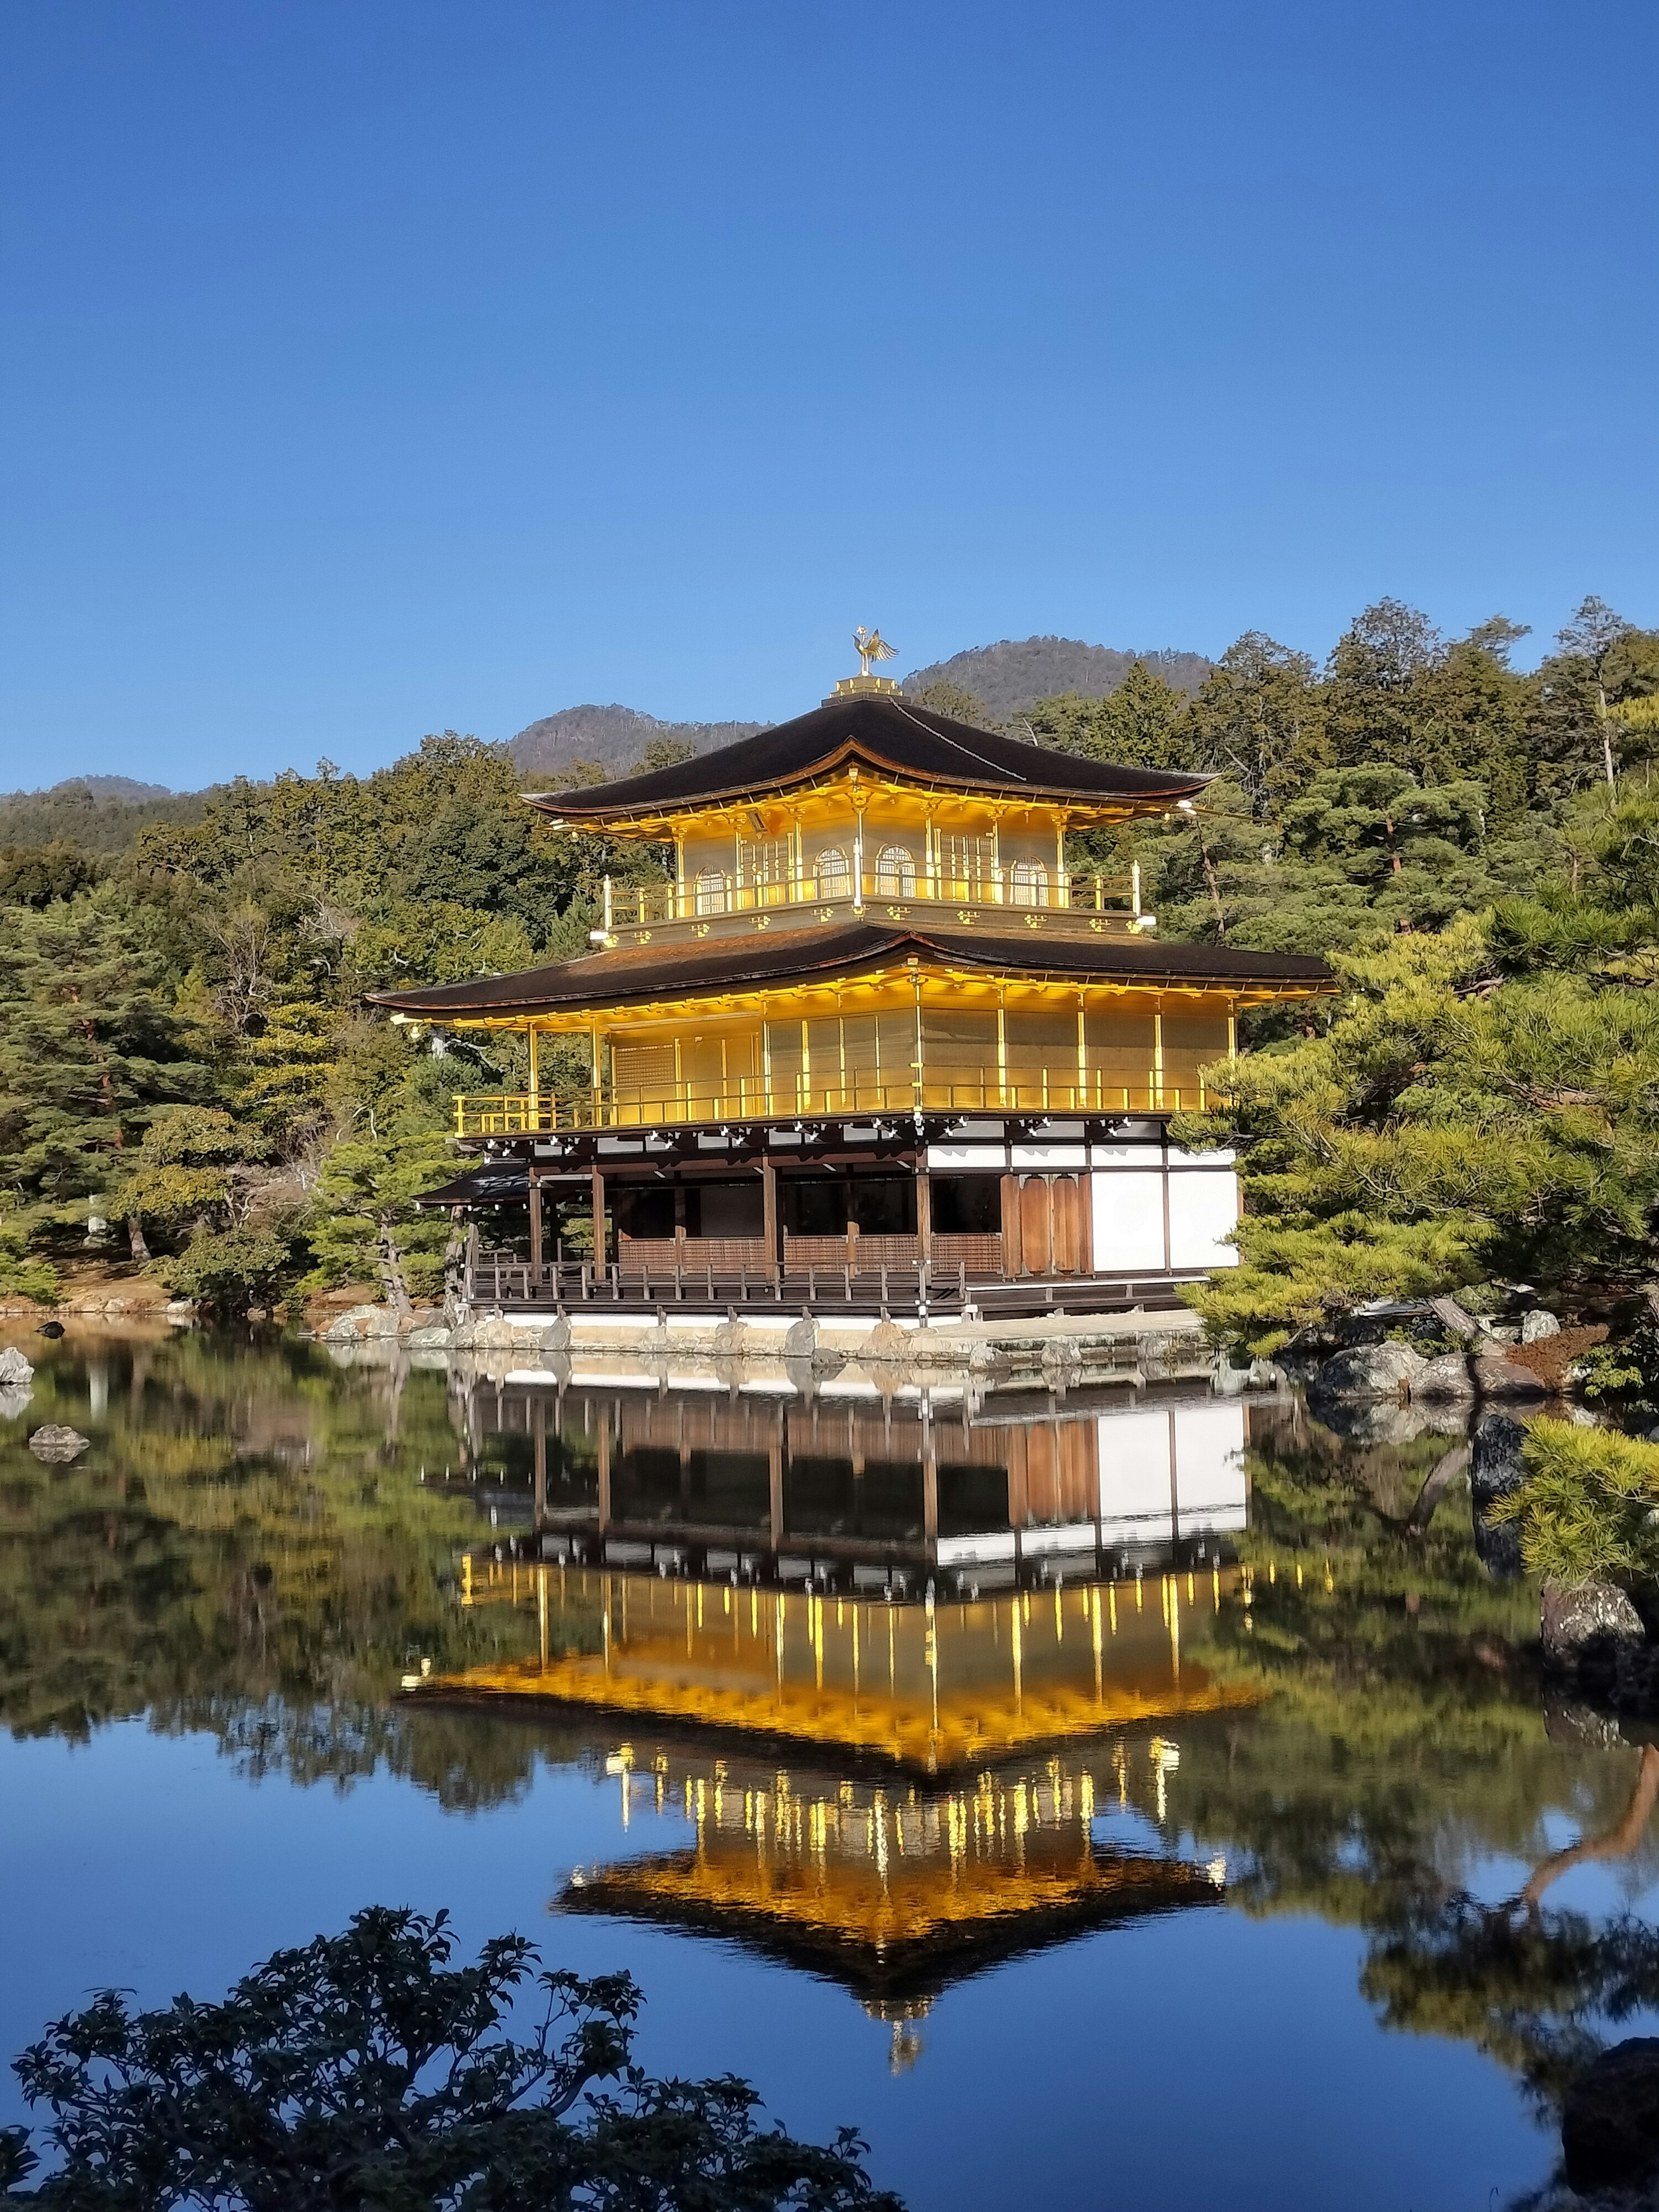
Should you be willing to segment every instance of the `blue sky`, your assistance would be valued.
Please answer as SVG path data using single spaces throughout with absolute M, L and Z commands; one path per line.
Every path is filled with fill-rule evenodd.
M 447 725 L 498 738 L 561 705 L 618 699 L 667 717 L 783 716 L 811 704 L 850 664 L 851 626 L 879 622 L 908 667 L 977 642 L 1050 630 L 1118 646 L 1219 648 L 1249 627 L 1322 653 L 1354 611 L 1393 592 L 1456 631 L 1498 610 L 1547 635 L 1589 590 L 1656 622 L 1656 9 L 1623 0 L 1311 0 L 873 6 L 637 0 L 580 7 L 365 0 L 81 0 L 0 15 L 0 788 L 102 769 L 185 786 L 318 758 L 368 769 Z

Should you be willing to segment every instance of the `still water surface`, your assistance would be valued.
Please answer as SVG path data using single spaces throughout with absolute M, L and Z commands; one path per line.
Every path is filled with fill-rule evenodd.
M 99 1984 L 213 1995 L 255 1960 L 376 1901 L 452 1909 L 465 1942 L 518 1928 L 579 1972 L 629 1968 L 647 1993 L 641 2056 L 657 2071 L 744 2073 L 799 2134 L 859 2124 L 879 2179 L 937 2212 L 1045 2198 L 1139 2206 L 1487 2208 L 1542 2183 L 1553 2164 L 1558 2086 L 1597 2041 L 1654 2030 L 1644 2013 L 1608 2020 L 1609 1991 L 1656 1976 L 1659 1860 L 1647 1822 L 1659 1759 L 1544 1698 L 1532 1656 L 1536 1595 L 1482 1563 L 1453 1437 L 1391 1417 L 1343 1440 L 1291 1401 L 1215 1401 L 1192 1388 L 933 1403 L 583 1389 L 336 1365 L 322 1351 L 189 1336 L 163 1341 L 20 1339 L 40 1368 L 30 1402 L 0 1407 L 0 1788 L 8 1908 L 0 2039 L 8 2053 Z M 94 1441 L 72 1468 L 41 1467 L 26 1437 L 45 1420 L 69 1420 Z

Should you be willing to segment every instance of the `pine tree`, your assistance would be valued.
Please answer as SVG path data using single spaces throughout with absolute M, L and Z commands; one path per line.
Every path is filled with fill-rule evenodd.
M 1243 789 L 1256 817 L 1269 821 L 1330 757 L 1311 658 L 1252 631 L 1230 647 L 1197 695 L 1186 730 L 1190 747 L 1189 765 L 1214 769 Z
M 167 987 L 167 968 L 152 914 L 132 905 L 120 886 L 106 883 L 69 902 L 56 902 L 39 911 L 13 908 L 0 913 L 0 1174 L 21 1206 L 62 1227 L 85 1216 L 75 1205 L 106 1190 L 161 1106 L 202 1101 L 210 1095 L 211 1073 L 191 1058 Z M 137 1215 L 128 1222 L 134 1257 L 148 1256 Z

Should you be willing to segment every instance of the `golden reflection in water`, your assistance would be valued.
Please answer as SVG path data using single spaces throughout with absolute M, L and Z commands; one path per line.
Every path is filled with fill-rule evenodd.
M 1087 1747 L 977 1771 L 951 1789 L 841 1775 L 817 1761 L 796 1771 L 625 1742 L 607 1763 L 629 1805 L 680 1810 L 696 1832 L 691 1846 L 574 1871 L 555 1909 L 645 1919 L 732 1936 L 835 1976 L 895 2021 L 914 2020 L 945 1984 L 1035 1943 L 1123 1919 L 1217 1900 L 1226 1879 L 1224 1861 L 1199 1865 L 1150 1848 L 1100 1841 L 1096 1814 L 1125 1796 L 1131 1765 L 1164 1815 L 1167 1776 L 1179 1761 L 1174 1745 L 1160 1737 L 1133 1745 L 1121 1735 Z
M 415 1695 L 550 1698 L 641 1721 L 691 1723 L 806 1744 L 843 1746 L 933 1772 L 999 1757 L 1035 1743 L 1252 1701 L 1248 1687 L 1218 1682 L 1182 1652 L 1183 1615 L 1209 1617 L 1234 1588 L 1237 1570 L 1158 1577 L 1160 1607 L 1142 1606 L 1143 1579 L 1134 1579 L 1135 1607 L 1117 1604 L 1118 1586 L 1090 1582 L 963 1601 L 906 1605 L 565 1566 L 467 1562 L 462 1602 L 533 1606 L 539 1632 L 537 1658 L 431 1678 Z

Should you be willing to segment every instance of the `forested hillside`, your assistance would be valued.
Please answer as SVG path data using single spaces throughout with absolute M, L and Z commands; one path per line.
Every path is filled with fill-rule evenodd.
M 1659 794 L 1650 788 L 1659 727 L 1659 636 L 1588 600 L 1534 673 L 1511 667 L 1518 631 L 1500 619 L 1448 641 L 1420 614 L 1387 600 L 1357 617 L 1322 666 L 1261 635 L 1240 638 L 1190 696 L 1142 660 L 1104 697 L 1066 691 L 1036 700 L 1026 719 L 1043 744 L 1133 764 L 1205 766 L 1218 778 L 1202 810 L 1074 843 L 1078 868 L 1139 863 L 1164 935 L 1336 955 L 1346 990 L 1308 1016 L 1257 1018 L 1226 1110 L 1189 1134 L 1243 1143 L 1249 1203 L 1243 1266 L 1206 1297 L 1206 1312 L 1234 1340 L 1268 1347 L 1300 1323 L 1375 1293 L 1529 1280 L 1567 1309 L 1615 1318 L 1626 1338 L 1659 1270 Z M 525 805 L 510 750 L 448 732 L 363 779 L 332 769 L 126 808 L 71 794 L 6 805 L 0 825 L 0 1284 L 50 1296 L 59 1265 L 97 1249 L 137 1255 L 182 1289 L 236 1310 L 293 1287 L 376 1274 L 398 1297 L 437 1283 L 447 1225 L 415 1217 L 412 1198 L 451 1173 L 449 1094 L 521 1080 L 512 1043 L 412 1043 L 362 1004 L 379 984 L 459 980 L 585 949 L 599 877 L 649 872 L 653 854 L 555 830 Z M 671 757 L 678 742 L 651 724 L 639 761 Z M 592 778 L 580 758 L 536 780 Z
M 913 696 L 945 684 L 981 703 L 987 716 L 1000 726 L 1025 713 L 1043 698 L 1063 693 L 1102 699 L 1119 686 L 1138 662 L 1183 694 L 1195 693 L 1210 672 L 1212 664 L 1200 654 L 1179 650 L 1122 651 L 1055 636 L 1037 636 L 971 648 L 916 671 L 903 679 L 903 688 Z
M 603 770 L 610 779 L 620 775 L 653 744 L 669 743 L 700 753 L 751 735 L 765 726 L 750 721 L 667 722 L 625 706 L 574 706 L 532 723 L 509 741 L 509 753 L 527 780 L 542 775 L 564 779 L 593 767 Z

